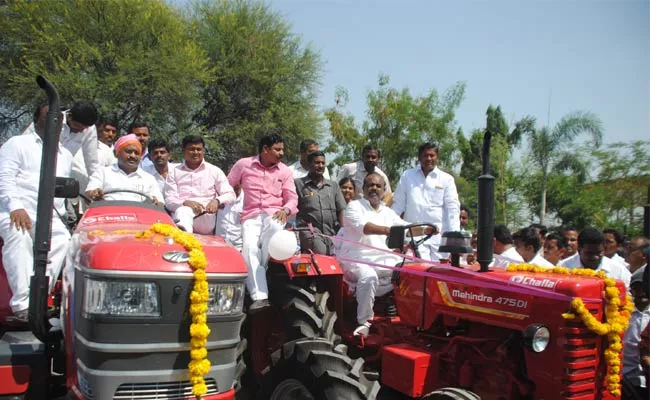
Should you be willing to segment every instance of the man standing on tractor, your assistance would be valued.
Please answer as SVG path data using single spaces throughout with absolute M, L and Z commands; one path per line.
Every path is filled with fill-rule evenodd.
M 34 122 L 24 134 L 10 138 L 0 149 L 0 236 L 4 242 L 2 250 L 3 264 L 12 293 L 10 305 L 16 319 L 26 323 L 28 319 L 30 277 L 33 271 L 33 240 L 39 187 L 43 140 L 45 129 L 45 116 L 49 108 L 47 104 L 38 108 L 34 114 Z M 50 290 L 52 290 L 61 269 L 69 245 L 70 234 L 60 217 L 65 211 L 63 199 L 54 199 L 55 212 L 59 215 L 52 218 L 51 248 L 48 255 L 47 274 L 50 279 Z M 71 172 L 73 156 L 63 145 L 59 145 L 56 172 L 58 177 L 69 177 Z
M 323 175 L 326 170 L 325 154 L 320 151 L 310 152 L 307 158 L 309 173 L 306 177 L 295 179 L 296 190 L 298 197 L 298 213 L 296 219 L 297 224 L 311 224 L 316 235 L 302 230 L 299 235 L 301 247 L 303 251 L 311 250 L 315 253 L 332 255 L 332 244 L 331 240 L 317 234 L 334 236 L 342 225 L 343 215 L 346 205 L 343 195 L 337 183 L 328 179 Z
M 382 177 L 385 183 L 384 193 L 387 195 L 392 193 L 389 181 L 386 175 L 378 166 L 381 158 L 381 154 L 380 150 L 370 143 L 363 148 L 360 161 L 343 165 L 338 175 L 337 180 L 338 182 L 344 178 L 349 177 L 354 180 L 356 189 L 356 197 L 360 199 L 363 195 L 363 189 L 362 189 L 365 177 L 372 173 L 377 173 Z
M 578 252 L 572 256 L 568 257 L 561 261 L 559 265 L 569 268 L 588 268 L 599 271 L 604 271 L 609 277 L 623 281 L 626 287 L 629 287 L 631 275 L 629 271 L 622 265 L 604 256 L 604 235 L 597 228 L 587 227 L 578 236 Z
M 297 198 L 292 171 L 281 160 L 284 154 L 284 141 L 277 133 L 261 137 L 258 147 L 259 154 L 252 157 L 242 158 L 235 163 L 227 177 L 232 187 L 241 186 L 245 196 L 241 215 L 242 227 L 242 254 L 248 267 L 248 274 L 246 283 L 249 294 L 253 301 L 249 308 L 249 312 L 257 312 L 269 306 L 266 276 L 266 268 L 269 257 L 268 245 L 273 234 L 283 229 L 289 216 L 296 213 Z
M 384 205 L 381 200 L 384 194 L 385 181 L 379 173 L 370 173 L 365 178 L 363 184 L 364 198 L 351 201 L 348 205 L 344 214 L 345 239 L 336 257 L 358 260 L 358 262 L 341 261 L 341 266 L 344 271 L 344 278 L 352 288 L 356 286 L 357 312 L 357 319 L 359 326 L 354 330 L 354 335 L 368 335 L 374 315 L 373 308 L 375 296 L 382 296 L 392 291 L 391 270 L 371 265 L 375 264 L 394 266 L 403 259 L 396 253 L 391 253 L 386 244 L 386 239 L 391 226 L 405 225 L 409 224 L 390 208 Z M 387 251 L 376 250 L 363 246 L 358 246 L 350 242 L 356 242 Z M 420 233 L 425 234 L 432 233 L 430 226 Z
M 447 173 L 442 171 L 437 167 L 438 161 L 438 144 L 427 142 L 419 146 L 418 153 L 420 167 L 411 169 L 403 173 L 394 194 L 393 199 L 392 209 L 406 220 L 416 222 L 428 222 L 438 227 L 440 232 L 455 231 L 460 231 L 460 202 L 453 177 Z M 422 258 L 435 261 L 441 258 L 438 252 L 441 237 L 438 233 L 421 246 L 419 250 Z
M 150 197 L 155 204 L 162 202 L 163 196 L 154 178 L 140 168 L 141 144 L 135 135 L 131 134 L 122 137 L 115 143 L 114 150 L 117 157 L 117 163 L 101 169 L 90 178 L 85 195 L 95 201 L 102 200 L 121 200 L 142 201 L 144 197 L 135 193 L 125 192 L 119 192 L 120 190 L 137 192 Z M 118 193 L 105 194 L 114 191 Z
M 140 142 L 143 152 L 140 164 L 141 168 L 145 169 L 153 167 L 153 163 L 148 152 L 148 143 L 151 136 L 151 133 L 147 123 L 140 121 L 135 121 L 130 124 L 128 129 L 127 134 L 133 134 L 137 137 Z
M 309 163 L 307 158 L 310 153 L 314 152 L 319 151 L 319 145 L 315 140 L 311 139 L 304 139 L 300 144 L 300 157 L 298 161 L 288 167 L 291 169 L 294 179 L 298 179 L 307 176 L 310 170 Z M 326 180 L 330 179 L 329 172 L 326 165 L 323 175 Z
M 161 139 L 154 139 L 148 142 L 148 153 L 152 163 L 150 167 L 143 167 L 144 171 L 152 175 L 156 180 L 161 191 L 164 192 L 166 179 L 169 171 L 179 165 L 178 163 L 170 163 L 169 160 L 170 155 L 169 146 L 165 140 Z
M 164 195 L 167 209 L 174 213 L 174 219 L 178 221 L 177 225 L 182 229 L 190 233 L 209 234 L 214 234 L 216 222 L 216 215 L 221 204 L 230 204 L 236 201 L 235 193 L 226 176 L 220 168 L 204 160 L 205 152 L 205 143 L 202 137 L 191 135 L 183 137 L 182 144 L 184 162 L 170 170 L 167 176 Z

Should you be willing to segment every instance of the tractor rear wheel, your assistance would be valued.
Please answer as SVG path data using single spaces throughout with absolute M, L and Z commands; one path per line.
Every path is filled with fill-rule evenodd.
M 271 355 L 272 364 L 265 370 L 263 381 L 257 395 L 257 399 L 261 400 L 274 399 L 293 399 L 334 400 L 342 399 L 355 400 L 375 400 L 380 387 L 378 382 L 372 382 L 364 377 L 362 371 L 363 363 L 362 359 L 353 360 L 346 356 L 346 349 L 344 345 L 334 346 L 332 342 L 321 338 L 305 338 L 286 343 L 279 349 Z
M 474 393 L 464 389 L 456 388 L 442 388 L 434 391 L 423 397 L 422 400 L 480 400 L 480 397 Z

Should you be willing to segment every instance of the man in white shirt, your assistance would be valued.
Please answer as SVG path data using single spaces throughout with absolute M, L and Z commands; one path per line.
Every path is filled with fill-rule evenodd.
M 169 171 L 167 178 L 164 192 L 167 209 L 174 213 L 173 216 L 179 227 L 190 233 L 211 234 L 215 233 L 216 214 L 221 204 L 230 204 L 235 202 L 235 193 L 226 176 L 220 168 L 204 160 L 205 152 L 205 142 L 200 136 L 188 135 L 183 138 L 182 143 L 184 162 Z
M 460 231 L 460 203 L 453 176 L 438 169 L 438 145 L 433 143 L 423 143 L 418 150 L 419 168 L 410 169 L 403 173 L 394 194 L 393 199 L 392 209 L 406 220 L 416 222 L 428 222 L 438 227 L 440 233 L 432 237 L 420 247 L 421 258 L 435 261 L 441 258 L 438 248 L 441 240 L 441 233 L 449 231 Z
M 317 142 L 312 139 L 304 139 L 300 144 L 300 157 L 298 161 L 297 161 L 288 167 L 292 172 L 294 179 L 302 178 L 308 175 L 309 171 L 309 163 L 307 157 L 310 153 L 314 152 L 319 151 L 319 146 Z M 323 172 L 324 179 L 329 180 L 330 178 L 329 172 L 327 166 Z
M 604 248 L 603 244 L 604 238 L 603 234 L 598 229 L 589 227 L 583 230 L 578 236 L 578 252 L 571 256 L 560 261 L 559 265 L 569 268 L 589 268 L 598 271 L 604 271 L 609 277 L 623 281 L 626 287 L 629 287 L 631 274 L 624 266 L 604 256 Z
M 640 360 L 640 352 L 639 346 L 641 339 L 641 334 L 647 327 L 650 322 L 650 307 L 648 282 L 643 282 L 644 268 L 638 270 L 632 275 L 630 283 L 630 291 L 634 299 L 635 309 L 631 314 L 629 326 L 624 335 L 623 342 L 623 348 L 622 373 L 626 381 L 632 386 L 634 390 L 640 394 L 647 393 L 648 385 Z M 624 390 L 623 399 L 635 397 L 627 395 L 626 390 L 629 387 L 623 386 Z
M 117 160 L 114 154 L 113 147 L 116 138 L 118 126 L 116 122 L 113 119 L 103 118 L 97 126 L 98 128 L 98 155 L 100 164 L 102 167 L 106 166 L 110 166 L 116 162 Z
M 244 197 L 244 193 L 240 186 L 236 186 L 234 190 L 237 197 L 235 202 L 227 205 L 221 205 L 217 215 L 215 234 L 223 237 L 226 242 L 241 251 L 243 245 L 241 221 L 240 217 L 243 210 Z
M 566 239 L 561 234 L 557 233 L 549 233 L 546 238 L 543 249 L 543 257 L 548 261 L 554 266 L 559 264 L 560 260 L 566 258 L 566 254 L 567 246 Z
M 514 247 L 514 243 L 510 230 L 504 225 L 500 224 L 494 226 L 494 236 L 493 243 L 494 261 L 492 266 L 496 268 L 506 268 L 511 263 L 517 264 L 524 263 L 524 260 Z
M 392 192 L 388 178 L 384 172 L 378 167 L 380 161 L 381 155 L 380 151 L 373 144 L 369 144 L 363 147 L 361 156 L 362 160 L 356 162 L 343 165 L 336 180 L 338 182 L 344 178 L 349 177 L 354 180 L 357 194 L 357 198 L 362 198 L 363 194 L 363 185 L 365 177 L 371 173 L 378 173 L 383 179 L 386 186 L 384 190 L 384 197 L 389 197 Z
M 133 134 L 137 137 L 140 142 L 142 149 L 143 153 L 141 156 L 140 167 L 146 170 L 153 167 L 153 163 L 148 152 L 148 145 L 151 134 L 147 123 L 140 121 L 135 121 L 130 124 L 127 133 L 129 134 Z
M 629 270 L 631 266 L 626 262 L 624 258 L 619 255 L 618 252 L 622 245 L 623 241 L 623 236 L 618 230 L 611 228 L 607 228 L 603 230 L 604 240 L 603 247 L 604 245 L 604 255 L 609 258 L 625 267 Z
M 114 200 L 145 201 L 147 195 L 156 204 L 162 202 L 163 197 L 156 181 L 151 175 L 139 168 L 141 151 L 142 152 L 140 143 L 136 136 L 131 134 L 122 137 L 115 143 L 115 151 L 118 162 L 109 167 L 105 167 L 91 176 L 85 195 L 95 201 L 102 200 Z M 125 192 L 118 192 L 122 190 L 134 191 L 146 195 L 144 196 L 135 193 Z M 115 193 L 105 193 L 111 191 L 118 191 Z
M 541 247 L 540 243 L 540 239 L 536 229 L 531 226 L 520 230 L 513 235 L 516 250 L 521 256 L 525 262 L 530 264 L 548 268 L 552 268 L 555 266 L 541 256 L 539 251 Z
M 169 151 L 169 147 L 166 141 L 162 139 L 154 139 L 148 142 L 148 153 L 152 162 L 151 166 L 141 167 L 144 171 L 152 175 L 156 180 L 161 191 L 164 192 L 166 180 L 169 170 L 179 165 L 178 163 L 170 163 L 169 160 L 170 155 Z
M 16 319 L 26 322 L 29 304 L 29 284 L 33 269 L 33 242 L 40 177 L 45 115 L 49 107 L 41 105 L 34 114 L 34 124 L 22 135 L 11 137 L 0 149 L 0 236 L 4 242 L 2 250 L 3 264 L 12 293 L 10 304 Z M 48 255 L 47 275 L 50 279 L 50 290 L 52 290 L 62 267 L 70 237 L 69 232 L 59 216 L 66 212 L 63 199 L 54 199 L 55 211 L 52 221 L 51 249 Z M 70 177 L 72 162 L 72 155 L 67 149 L 60 145 L 58 150 L 56 175 L 60 177 Z
M 381 200 L 384 193 L 385 184 L 380 174 L 370 173 L 365 177 L 363 186 L 364 198 L 351 201 L 344 212 L 345 240 L 338 249 L 336 256 L 340 258 L 357 260 L 360 262 L 340 261 L 344 272 L 344 278 L 351 288 L 356 286 L 357 312 L 357 318 L 359 325 L 354 331 L 354 335 L 367 335 L 371 326 L 370 322 L 374 316 L 373 308 L 375 296 L 383 296 L 392 290 L 391 275 L 391 270 L 369 265 L 365 263 L 375 263 L 394 267 L 402 259 L 397 253 L 393 254 L 379 251 L 356 245 L 347 241 L 356 242 L 387 250 L 386 239 L 391 226 L 404 225 L 408 224 L 391 209 L 385 206 Z

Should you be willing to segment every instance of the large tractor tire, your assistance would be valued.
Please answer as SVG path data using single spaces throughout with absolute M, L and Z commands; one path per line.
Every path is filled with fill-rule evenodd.
M 474 393 L 464 389 L 456 388 L 442 388 L 434 391 L 423 397 L 422 400 L 482 400 L 479 396 Z
M 367 380 L 362 374 L 363 359 L 351 360 L 346 354 L 346 346 L 340 345 L 335 347 L 331 341 L 320 338 L 306 338 L 296 340 L 285 344 L 271 355 L 272 363 L 264 372 L 264 378 L 257 394 L 257 400 L 375 400 L 380 387 L 379 383 Z
M 303 286 L 290 281 L 283 281 L 276 284 L 270 291 L 272 295 L 277 294 L 273 301 L 280 306 L 286 322 L 287 338 L 291 340 L 301 338 L 323 338 L 331 342 L 335 345 L 340 342 L 340 337 L 333 331 L 337 318 L 336 312 L 330 310 L 327 305 L 330 294 L 326 291 L 318 291 L 314 283 Z

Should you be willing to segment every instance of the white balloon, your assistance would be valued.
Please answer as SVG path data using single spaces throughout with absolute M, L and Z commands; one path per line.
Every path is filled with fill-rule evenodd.
M 294 233 L 286 230 L 282 230 L 275 233 L 269 241 L 268 250 L 270 257 L 279 261 L 283 261 L 294 255 L 297 247 L 297 240 Z

